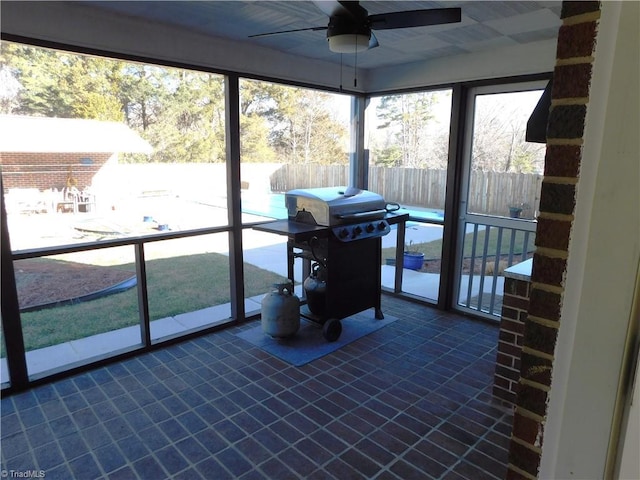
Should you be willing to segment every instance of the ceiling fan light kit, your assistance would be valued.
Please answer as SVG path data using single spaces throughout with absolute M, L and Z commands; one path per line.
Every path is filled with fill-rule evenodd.
M 359 53 L 368 50 L 369 44 L 370 36 L 363 34 L 342 34 L 340 35 L 336 35 L 328 38 L 329 47 L 332 52 L 339 53 Z

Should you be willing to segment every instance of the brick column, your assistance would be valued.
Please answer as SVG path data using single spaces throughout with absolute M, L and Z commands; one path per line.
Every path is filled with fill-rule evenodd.
M 515 405 L 520 375 L 524 328 L 529 304 L 531 267 L 532 260 L 527 260 L 506 269 L 504 273 L 505 278 L 503 304 L 501 314 L 500 329 L 493 390 L 493 396 Z
M 564 1 L 562 7 L 562 25 L 559 30 L 550 115 L 547 132 L 547 147 L 536 238 L 536 252 L 533 259 L 532 280 L 528 312 L 524 330 L 520 374 L 509 457 L 507 479 L 536 479 L 539 470 L 547 408 L 560 316 L 567 260 L 569 256 L 569 239 L 574 217 L 576 188 L 579 176 L 586 113 L 589 96 L 593 56 L 600 10 L 600 2 Z

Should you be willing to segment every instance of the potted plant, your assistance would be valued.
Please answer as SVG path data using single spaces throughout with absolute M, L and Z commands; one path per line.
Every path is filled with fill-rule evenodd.
M 424 261 L 424 253 L 420 252 L 416 250 L 412 250 L 413 241 L 409 241 L 409 244 L 405 246 L 403 261 L 403 268 L 415 270 L 419 270 L 422 268 Z
M 520 218 L 521 215 L 525 207 L 525 203 L 518 203 L 520 204 L 510 205 L 508 206 L 509 212 L 509 216 L 512 218 Z
M 512 218 L 520 218 L 520 216 L 522 212 L 522 208 L 520 208 L 516 206 L 510 206 L 509 209 L 509 216 Z

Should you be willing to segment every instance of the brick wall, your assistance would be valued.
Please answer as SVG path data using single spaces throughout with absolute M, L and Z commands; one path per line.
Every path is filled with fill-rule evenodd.
M 507 479 L 536 479 L 538 474 L 552 373 L 564 286 L 569 240 L 574 217 L 576 187 L 578 183 L 586 112 L 588 103 L 593 59 L 600 9 L 600 2 L 565 2 L 562 6 L 562 24 L 559 31 L 550 115 L 547 133 L 547 147 L 536 238 L 536 252 L 534 256 L 529 306 L 524 332 L 520 372 L 509 458 Z
M 505 271 L 504 294 L 500 326 L 500 330 L 493 390 L 494 396 L 515 405 L 520 375 L 521 361 L 524 327 L 529 304 L 530 286 L 530 281 L 516 278 L 510 278 Z
M 70 171 L 77 182 L 78 189 L 91 185 L 96 174 L 113 155 L 109 153 L 87 153 L 0 153 L 0 164 L 2 164 L 3 186 L 5 191 L 15 188 L 36 188 L 42 191 L 51 188 L 61 189 L 66 186 L 68 176 Z M 84 159 L 92 159 L 92 164 L 87 165 L 80 163 Z

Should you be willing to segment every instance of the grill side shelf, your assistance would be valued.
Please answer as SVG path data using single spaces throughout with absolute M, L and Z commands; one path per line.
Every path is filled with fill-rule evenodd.
M 327 237 L 330 231 L 329 227 L 313 225 L 287 220 L 278 220 L 276 221 L 253 226 L 252 228 L 259 231 L 287 236 L 291 240 L 297 243 L 306 241 L 315 236 L 319 238 Z

